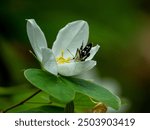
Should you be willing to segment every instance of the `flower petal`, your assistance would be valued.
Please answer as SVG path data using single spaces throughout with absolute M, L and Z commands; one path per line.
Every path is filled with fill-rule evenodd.
M 56 39 L 54 43 L 53 44 L 52 50 L 54 53 L 56 57 L 60 55 L 62 50 L 64 51 L 64 57 L 73 56 L 69 53 L 71 52 L 74 56 L 78 47 L 79 49 L 83 42 L 84 47 L 86 45 L 88 41 L 89 31 L 88 23 L 87 22 L 82 20 L 77 20 L 79 21 L 75 21 L 68 24 L 63 28 L 59 31 Z
M 47 71 L 55 75 L 57 75 L 58 74 L 57 63 L 53 53 L 51 49 L 45 48 L 43 48 L 41 49 L 42 53 L 42 58 L 43 56 L 42 61 L 42 67 Z
M 58 73 L 65 76 L 71 76 L 78 75 L 87 71 L 91 69 L 96 65 L 96 61 L 91 60 L 89 61 L 79 62 L 75 62 L 63 64 L 58 64 Z
M 92 49 L 90 51 L 90 56 L 85 60 L 91 60 L 95 55 L 99 49 L 101 47 L 98 45 L 94 46 L 96 47 L 92 47 Z
M 41 48 L 47 48 L 47 44 L 46 39 L 43 32 L 42 31 L 35 21 L 34 19 L 27 19 L 27 31 L 28 37 L 30 41 L 32 47 L 37 57 L 40 62 L 42 61 L 42 55 Z

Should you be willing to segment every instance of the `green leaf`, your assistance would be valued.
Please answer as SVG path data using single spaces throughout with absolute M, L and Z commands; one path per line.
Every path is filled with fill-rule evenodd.
M 108 106 L 109 107 L 111 107 L 117 110 L 118 109 L 119 109 L 121 105 L 121 101 L 120 100 L 117 96 L 113 94 L 108 90 L 92 82 L 81 79 L 67 77 L 57 77 L 43 71 L 39 69 L 29 69 L 24 72 L 25 76 L 29 82 L 38 88 L 49 94 L 51 96 L 55 98 L 53 99 L 57 99 L 61 102 L 67 103 L 73 100 L 74 100 L 75 94 L 75 92 L 80 93 L 86 96 L 90 97 L 99 102 L 101 102 Z
M 74 109 L 75 113 L 81 112 L 79 113 L 84 112 L 91 112 L 92 109 L 96 104 L 92 102 L 91 101 L 89 97 L 85 95 L 80 93 L 76 93 L 75 95 L 74 102 Z M 60 107 L 64 107 L 67 105 L 63 103 L 56 99 L 52 97 L 50 97 L 50 101 L 52 101 L 53 105 L 60 106 Z
M 90 97 L 93 98 L 93 99 L 103 103 L 108 106 L 113 108 L 117 110 L 118 109 L 119 109 L 121 105 L 121 101 L 120 101 L 119 97 L 118 97 L 110 92 L 110 91 L 106 89 L 101 86 L 86 80 L 74 78 L 69 78 L 69 80 L 67 79 L 66 81 L 66 78 L 62 78 L 65 80 L 63 81 L 69 82 L 67 81 L 71 82 L 72 82 L 75 91 L 79 93 L 81 93 Z
M 95 104 L 92 102 L 91 101 L 89 97 L 80 93 L 76 93 L 76 95 L 74 101 L 75 108 L 75 112 L 91 112 L 92 108 L 97 104 Z
M 75 91 L 73 89 L 70 85 L 70 83 L 67 83 L 65 82 L 60 78 L 50 74 L 39 69 L 28 69 L 26 70 L 25 70 L 24 74 L 26 78 L 31 84 L 47 93 L 51 96 L 61 101 L 62 102 L 67 103 L 73 100 L 75 95 Z

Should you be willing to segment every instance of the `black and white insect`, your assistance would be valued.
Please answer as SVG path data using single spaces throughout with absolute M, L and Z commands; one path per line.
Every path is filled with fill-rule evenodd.
M 92 47 L 92 43 L 87 44 L 83 49 L 83 42 L 80 48 L 80 50 L 78 47 L 75 55 L 75 57 L 73 59 L 76 61 L 85 61 L 90 55 L 90 51 Z

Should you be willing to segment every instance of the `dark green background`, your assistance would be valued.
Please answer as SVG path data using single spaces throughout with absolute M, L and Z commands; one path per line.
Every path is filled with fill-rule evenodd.
M 26 20 L 24 19 L 34 18 L 45 34 L 49 47 L 51 47 L 59 29 L 69 22 L 81 19 L 85 20 L 89 23 L 90 33 L 89 41 L 101 46 L 100 50 L 96 56 L 98 72 L 101 79 L 107 78 L 111 78 L 120 84 L 121 92 L 120 96 L 128 99 L 130 106 L 126 111 L 129 112 L 150 112 L 150 107 L 149 103 L 150 99 L 150 4 L 149 0 L 44 0 L 40 1 L 36 0 L 1 0 L 0 5 L 0 77 L 0 110 L 19 101 L 35 89 L 28 84 L 23 75 L 24 69 L 31 68 L 39 68 L 39 64 L 29 52 L 31 48 L 26 32 Z

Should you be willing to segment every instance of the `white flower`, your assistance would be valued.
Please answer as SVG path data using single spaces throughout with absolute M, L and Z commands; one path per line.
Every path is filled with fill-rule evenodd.
M 87 22 L 82 20 L 75 21 L 68 24 L 63 28 L 59 31 L 56 39 L 53 44 L 52 49 L 48 49 L 46 39 L 44 35 L 44 34 L 40 28 L 36 23 L 34 19 L 28 19 L 27 22 L 27 33 L 32 47 L 37 58 L 41 64 L 42 67 L 47 71 L 55 75 L 59 75 L 58 74 L 66 76 L 72 76 L 80 74 L 91 69 L 96 65 L 96 61 L 91 60 L 94 56 L 98 50 L 100 46 L 96 44 L 96 46 L 91 48 L 90 53 L 85 59 L 81 61 L 79 60 L 75 60 L 75 56 L 78 48 L 78 50 L 80 49 L 83 44 L 83 48 L 85 47 L 88 41 L 89 32 L 89 28 Z

